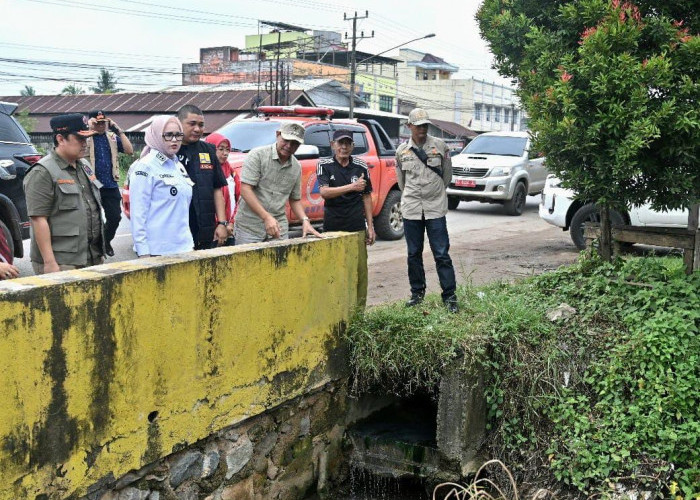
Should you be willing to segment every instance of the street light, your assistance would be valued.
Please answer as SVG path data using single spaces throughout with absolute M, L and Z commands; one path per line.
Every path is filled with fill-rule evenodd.
M 351 81 L 349 115 L 350 120 L 354 118 L 354 87 L 357 65 L 362 64 L 372 59 L 385 53 L 413 42 L 424 39 L 431 38 L 437 36 L 433 33 L 407 41 L 366 58 L 358 62 L 355 62 L 355 52 L 353 48 L 351 59 Z
M 390 51 L 416 41 L 424 39 L 431 38 L 437 36 L 433 33 L 427 35 L 413 39 L 398 45 L 385 50 L 377 54 L 372 55 L 356 63 L 357 65 L 362 64 L 369 60 L 386 53 Z

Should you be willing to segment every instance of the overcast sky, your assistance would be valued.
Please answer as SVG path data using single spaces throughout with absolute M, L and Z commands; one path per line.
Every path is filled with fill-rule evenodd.
M 370 17 L 357 23 L 367 37 L 374 29 L 374 38 L 362 40 L 357 47 L 361 51 L 377 53 L 429 33 L 435 33 L 437 37 L 410 43 L 406 47 L 433 54 L 461 68 L 456 78 L 472 77 L 509 84 L 491 69 L 492 57 L 480 35 L 473 16 L 482 0 L 420 2 L 416 0 L 360 2 L 337 0 L 250 0 L 246 1 L 198 0 L 156 0 L 152 2 L 133 0 L 0 0 L 4 22 L 0 35 L 0 95 L 18 95 L 25 84 L 34 87 L 38 94 L 57 94 L 67 84 L 76 84 L 86 89 L 95 84 L 101 65 L 105 65 L 116 74 L 120 87 L 126 90 L 154 90 L 181 83 L 181 63 L 198 62 L 200 47 L 227 46 L 245 48 L 244 36 L 258 33 L 258 19 L 281 22 L 309 28 L 351 33 L 352 22 L 343 20 L 343 15 L 363 14 L 368 9 Z M 387 56 L 398 54 L 397 49 L 387 52 Z

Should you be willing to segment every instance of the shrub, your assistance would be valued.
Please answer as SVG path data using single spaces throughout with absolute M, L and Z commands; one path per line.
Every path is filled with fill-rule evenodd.
M 357 388 L 363 390 L 378 386 L 402 395 L 420 389 L 435 390 L 443 367 L 460 354 L 467 364 L 478 364 L 487 376 L 489 451 L 510 465 L 521 480 L 547 482 L 556 481 L 585 493 L 608 493 L 612 483 L 628 483 L 668 494 L 675 491 L 689 499 L 700 493 L 700 338 L 700 272 L 686 277 L 681 259 L 634 259 L 605 264 L 594 258 L 583 258 L 577 265 L 511 285 L 497 284 L 478 289 L 470 286 L 459 289 L 462 311 L 457 315 L 448 315 L 433 296 L 421 308 L 408 309 L 399 303 L 375 308 L 353 321 L 348 331 Z M 545 313 L 563 302 L 578 310 L 571 319 L 550 321 Z

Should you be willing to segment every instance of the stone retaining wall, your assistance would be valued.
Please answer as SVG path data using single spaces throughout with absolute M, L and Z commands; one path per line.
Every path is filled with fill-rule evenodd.
M 110 488 L 93 487 L 85 498 L 91 500 L 199 500 L 269 499 L 300 500 L 315 492 L 323 495 L 344 476 L 342 438 L 344 433 L 347 410 L 347 385 L 339 381 L 327 385 L 314 393 L 301 396 L 261 415 L 252 418 L 239 425 L 227 428 L 183 450 L 122 477 Z

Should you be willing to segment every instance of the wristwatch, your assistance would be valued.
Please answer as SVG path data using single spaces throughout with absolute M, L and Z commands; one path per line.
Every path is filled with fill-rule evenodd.
M 226 221 L 218 221 L 217 224 L 220 225 L 227 226 L 228 224 L 228 222 Z
M 308 216 L 304 216 L 302 220 L 303 221 L 309 221 L 309 217 Z

